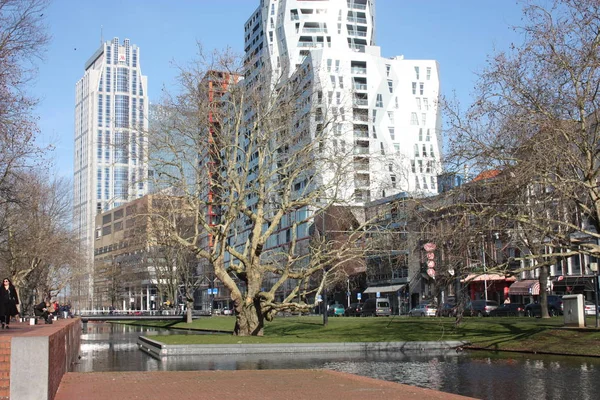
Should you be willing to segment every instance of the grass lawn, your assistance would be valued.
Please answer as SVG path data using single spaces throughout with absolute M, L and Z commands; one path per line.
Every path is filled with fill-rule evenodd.
M 404 317 L 388 318 L 329 318 L 328 327 L 322 327 L 322 317 L 304 316 L 302 317 L 280 317 L 265 325 L 265 337 L 238 337 L 230 335 L 179 335 L 153 336 L 152 338 L 166 344 L 223 344 L 341 342 L 429 341 L 452 340 L 462 340 L 470 342 L 474 346 L 491 350 L 511 350 L 600 356 L 600 330 L 590 329 L 562 329 L 563 318 L 544 319 L 534 318 L 466 318 L 461 326 L 455 327 L 452 318 L 408 318 Z M 235 317 L 220 316 L 197 319 L 191 324 L 157 321 L 151 324 L 146 321 L 139 321 L 140 325 L 207 330 L 232 330 L 235 322 Z M 594 326 L 593 318 L 588 320 L 588 326 Z

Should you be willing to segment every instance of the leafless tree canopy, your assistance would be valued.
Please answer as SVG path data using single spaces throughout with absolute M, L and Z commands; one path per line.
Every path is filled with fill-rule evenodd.
M 308 297 L 323 288 L 317 279 L 327 278 L 357 256 L 357 238 L 362 219 L 354 216 L 336 235 L 324 234 L 313 225 L 313 216 L 335 204 L 342 204 L 345 176 L 352 158 L 344 157 L 328 140 L 332 116 L 318 106 L 322 96 L 311 89 L 316 75 L 309 67 L 300 69 L 292 79 L 274 83 L 268 73 L 258 75 L 251 83 L 243 78 L 243 69 L 237 58 L 226 52 L 200 58 L 198 62 L 182 70 L 179 94 L 165 97 L 161 105 L 154 110 L 152 130 L 149 136 L 151 164 L 156 178 L 155 189 L 185 199 L 185 205 L 174 212 L 185 215 L 193 229 L 183 232 L 165 217 L 163 226 L 180 246 L 192 249 L 201 262 L 206 262 L 229 290 L 238 315 L 236 333 L 241 335 L 262 334 L 263 321 L 284 310 L 309 310 Z M 329 226 L 324 232 L 336 230 Z
M 600 231 L 600 195 L 599 130 L 598 117 L 600 77 L 600 3 L 596 0 L 555 0 L 550 2 L 524 1 L 524 25 L 516 28 L 524 41 L 490 58 L 488 67 L 480 74 L 473 104 L 464 113 L 453 101 L 446 104 L 450 142 L 447 160 L 460 170 L 467 168 L 475 175 L 485 171 L 495 171 L 494 178 L 482 180 L 476 184 L 486 194 L 463 204 L 465 211 L 489 221 L 499 221 L 512 240 L 522 247 L 530 268 L 541 268 L 545 287 L 547 266 L 557 262 L 557 257 L 578 254 L 596 255 L 600 250 L 597 243 Z

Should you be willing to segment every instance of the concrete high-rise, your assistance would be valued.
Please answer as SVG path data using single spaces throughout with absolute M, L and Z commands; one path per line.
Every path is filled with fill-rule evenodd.
M 140 64 L 140 49 L 127 39 L 120 43 L 118 37 L 102 44 L 85 64 L 83 76 L 76 85 L 74 164 L 74 226 L 79 236 L 82 253 L 86 255 L 88 273 L 78 287 L 72 289 L 72 296 L 79 297 L 81 307 L 93 307 L 93 270 L 94 240 L 96 236 L 95 215 L 106 211 L 143 196 L 148 192 L 147 140 L 145 134 L 148 128 L 147 116 L 148 112 L 147 77 L 142 75 Z
M 289 78 L 300 68 L 311 71 L 313 84 L 309 89 L 320 96 L 314 118 L 325 113 L 336 116 L 335 122 L 331 124 L 333 146 L 339 146 L 352 153 L 354 170 L 346 181 L 345 200 L 357 205 L 401 192 L 407 192 L 417 196 L 437 194 L 437 176 L 440 172 L 441 120 L 438 106 L 439 90 L 438 63 L 433 60 L 407 60 L 402 57 L 384 58 L 375 43 L 375 0 L 286 1 L 264 0 L 245 25 L 245 62 L 253 67 L 246 78 L 250 81 L 265 68 L 269 68 L 274 82 Z

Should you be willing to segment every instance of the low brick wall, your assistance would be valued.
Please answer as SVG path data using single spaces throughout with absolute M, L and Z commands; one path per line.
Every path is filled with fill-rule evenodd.
M 6 337 L 2 336 L 4 337 L 0 337 L 0 400 L 4 400 L 9 399 L 10 387 L 10 369 L 11 347 L 11 336 Z
M 80 319 L 68 319 L 58 321 L 50 325 L 34 326 L 16 335 L 12 336 L 10 344 L 10 359 L 9 363 L 10 373 L 10 399 L 15 400 L 27 399 L 52 400 L 55 396 L 63 376 L 77 359 L 80 347 L 81 323 Z

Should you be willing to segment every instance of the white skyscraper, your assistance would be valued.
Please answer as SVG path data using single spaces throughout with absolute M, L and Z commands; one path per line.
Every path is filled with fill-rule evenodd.
M 90 273 L 85 289 L 81 288 L 81 297 L 86 291 L 88 306 L 93 306 L 93 242 L 95 235 L 95 215 L 145 195 L 148 191 L 147 142 L 144 134 L 148 127 L 147 117 L 148 113 L 147 77 L 142 75 L 140 65 L 140 50 L 126 38 L 121 45 L 118 38 L 103 43 L 85 64 L 83 77 L 76 83 L 74 170 L 74 225 L 80 237 L 82 249 L 85 253 Z
M 345 197 L 356 205 L 403 191 L 418 195 L 437 194 L 437 175 L 440 171 L 441 127 L 440 111 L 438 107 L 439 91 L 438 64 L 433 60 L 406 60 L 401 56 L 384 59 L 375 43 L 375 0 L 331 0 L 327 1 L 279 0 L 264 0 L 245 25 L 245 40 L 246 62 L 255 67 L 246 79 L 251 79 L 264 67 L 270 68 L 274 81 L 291 77 L 299 67 L 310 63 L 313 79 L 312 92 L 322 95 L 321 112 L 338 117 L 331 128 L 335 138 L 333 145 L 352 149 L 354 170 L 353 175 L 348 177 Z

